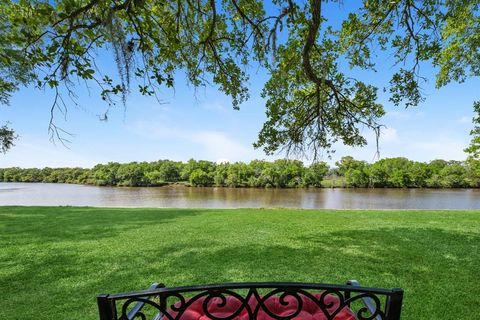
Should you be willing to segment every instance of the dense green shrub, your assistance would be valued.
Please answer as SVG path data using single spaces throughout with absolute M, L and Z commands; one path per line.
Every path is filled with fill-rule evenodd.
M 201 169 L 196 169 L 191 172 L 189 179 L 190 184 L 193 186 L 210 186 L 213 184 L 213 180 L 211 176 L 206 172 Z
M 456 161 L 434 160 L 428 163 L 418 162 L 399 157 L 383 159 L 371 164 L 346 156 L 336 163 L 337 167 L 331 168 L 324 162 L 316 162 L 307 167 L 299 160 L 280 159 L 270 162 L 262 160 L 254 160 L 249 163 L 238 162 L 217 164 L 210 161 L 192 159 L 185 163 L 167 160 L 161 160 L 153 162 L 134 162 L 123 164 L 113 162 L 97 165 L 91 169 L 75 168 L 0 168 L 0 182 L 38 182 L 90 184 L 104 186 L 159 186 L 171 183 L 188 183 L 193 186 L 290 188 L 303 187 L 318 187 L 327 186 L 411 188 L 427 187 L 434 188 L 462 188 L 471 187 L 476 188 L 480 186 L 480 161 L 469 158 L 466 162 Z

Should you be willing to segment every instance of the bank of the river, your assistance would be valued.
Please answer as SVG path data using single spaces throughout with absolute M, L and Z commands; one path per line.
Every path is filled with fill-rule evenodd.
M 349 279 L 358 279 L 366 286 L 403 287 L 406 292 L 402 319 L 475 319 L 480 313 L 478 302 L 480 263 L 480 211 L 323 211 L 276 209 L 201 210 L 197 209 L 110 209 L 67 207 L 0 207 L 0 319 L 97 319 L 95 295 L 101 292 L 128 291 L 146 287 L 153 281 L 176 285 L 234 281 L 294 281 L 343 282 Z
M 272 208 L 339 209 L 480 209 L 480 189 L 391 189 L 385 188 L 373 189 L 367 188 L 345 189 L 324 189 L 312 188 L 308 189 L 222 188 L 191 188 L 183 186 L 149 187 L 104 187 L 68 184 L 38 183 L 0 183 L 0 205 L 55 206 L 61 205 L 107 207 L 141 207 L 196 208 Z
M 253 160 L 248 163 L 237 162 L 233 163 L 216 163 L 209 161 L 192 159 L 185 163 L 167 160 L 148 162 L 114 163 L 99 164 L 90 169 L 84 168 L 0 168 L 0 182 L 26 182 L 71 183 L 105 186 L 119 186 L 138 187 L 161 186 L 173 183 L 187 184 L 202 187 L 216 186 L 220 187 L 287 188 L 310 187 L 341 187 L 412 188 L 480 188 L 479 160 L 458 161 L 433 160 L 428 163 L 412 161 L 402 157 L 382 159 L 372 164 L 346 156 L 340 159 L 332 169 L 324 162 L 315 162 L 308 166 L 297 160 L 287 159 L 278 159 L 272 162 L 261 160 Z

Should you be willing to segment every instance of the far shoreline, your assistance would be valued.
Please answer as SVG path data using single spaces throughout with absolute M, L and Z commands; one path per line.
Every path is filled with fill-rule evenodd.
M 199 188 L 212 189 L 216 188 L 221 189 L 235 189 L 280 190 L 316 190 L 331 189 L 354 190 L 479 190 L 480 187 L 394 187 L 390 186 L 382 187 L 371 187 L 333 186 L 311 187 L 265 187 L 243 186 L 234 186 L 212 185 L 203 186 L 201 185 L 192 185 L 186 182 L 165 183 L 160 185 L 102 185 L 83 183 L 55 182 L 34 181 L 0 181 L 0 184 L 11 184 L 15 183 L 20 184 L 41 184 L 64 185 L 69 185 L 86 186 L 106 188 L 114 188 L 125 189 L 130 188 L 134 189 L 143 188 L 165 188 L 169 187 L 188 188 Z M 21 188 L 13 188 L 17 190 Z

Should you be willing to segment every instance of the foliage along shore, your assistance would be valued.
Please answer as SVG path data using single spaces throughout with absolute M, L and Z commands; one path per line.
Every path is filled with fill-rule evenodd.
M 97 165 L 91 169 L 79 168 L 0 168 L 0 182 L 37 182 L 86 184 L 104 186 L 158 186 L 177 183 L 195 186 L 289 188 L 306 187 L 378 187 L 401 188 L 480 188 L 480 160 L 456 161 L 434 160 L 428 163 L 412 161 L 405 158 L 386 158 L 371 164 L 347 156 L 335 163 L 336 167 L 331 168 L 324 162 L 316 162 L 307 167 L 299 160 L 280 159 L 272 162 L 260 160 L 254 160 L 248 163 L 241 162 L 216 164 L 210 161 L 192 159 L 185 163 L 167 160 L 161 160 L 153 162 L 134 162 L 123 164 L 113 162 Z

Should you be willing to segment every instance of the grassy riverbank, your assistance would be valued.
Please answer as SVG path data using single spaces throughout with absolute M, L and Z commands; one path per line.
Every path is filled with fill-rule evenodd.
M 144 288 L 154 281 L 164 282 L 169 286 L 216 282 L 247 281 L 297 281 L 341 283 L 349 279 L 357 279 L 367 286 L 390 287 L 400 286 L 406 290 L 403 319 L 474 319 L 480 314 L 478 301 L 480 265 L 480 212 L 466 211 L 334 211 L 281 210 L 115 209 L 61 207 L 0 207 L 0 319 L 97 319 L 95 297 L 97 293 L 135 290 Z

